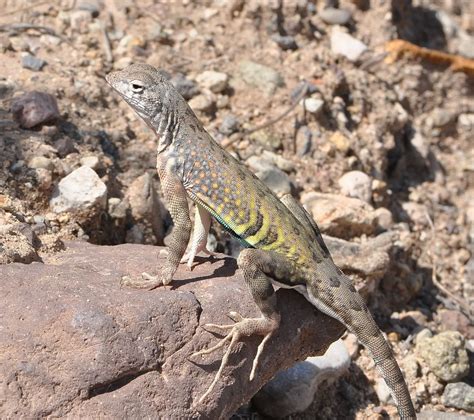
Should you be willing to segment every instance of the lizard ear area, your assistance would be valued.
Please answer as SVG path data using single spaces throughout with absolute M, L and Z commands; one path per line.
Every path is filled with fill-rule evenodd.
M 143 82 L 139 80 L 131 80 L 133 81 L 129 82 L 129 85 L 131 89 L 134 93 L 139 93 L 137 94 L 143 93 L 143 92 L 145 89 L 145 87 Z

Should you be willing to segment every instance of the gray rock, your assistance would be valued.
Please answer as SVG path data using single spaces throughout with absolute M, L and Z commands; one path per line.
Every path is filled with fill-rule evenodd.
M 215 93 L 220 93 L 225 90 L 228 86 L 228 82 L 229 78 L 227 74 L 222 72 L 212 71 L 209 70 L 199 74 L 196 78 L 197 83 L 203 88 L 208 89 Z
M 319 114 L 322 110 L 324 106 L 324 100 L 310 97 L 311 98 L 307 98 L 304 100 L 304 104 L 305 110 L 312 114 L 316 114 L 315 115 Z
M 245 83 L 260 90 L 269 95 L 273 94 L 277 88 L 284 85 L 284 81 L 279 72 L 267 66 L 250 61 L 242 61 L 239 65 L 239 72 L 240 76 Z
M 312 144 L 312 135 L 311 131 L 308 126 L 303 126 L 298 129 L 296 136 L 296 151 L 299 156 L 304 156 L 308 154 L 311 150 Z
M 223 119 L 219 127 L 219 131 L 223 134 L 227 136 L 228 136 L 238 131 L 240 126 L 240 122 L 236 116 L 232 114 L 227 114 Z
M 179 73 L 171 79 L 171 82 L 180 94 L 187 100 L 189 100 L 195 96 L 199 93 L 199 89 L 195 82 L 187 78 L 183 74 Z
M 362 54 L 367 50 L 367 46 L 362 42 L 348 34 L 335 27 L 332 29 L 330 41 L 331 45 L 331 51 L 336 55 L 342 55 L 351 61 L 357 61 Z
M 249 139 L 253 141 L 258 143 L 266 149 L 269 150 L 276 150 L 281 148 L 282 144 L 281 137 L 275 133 L 271 131 L 267 130 L 259 130 L 250 134 Z
M 474 387 L 467 383 L 461 382 L 456 383 L 451 383 L 447 384 L 442 396 L 442 402 L 447 406 L 452 407 L 470 412 L 474 412 Z
M 340 195 L 311 192 L 304 194 L 301 199 L 302 203 L 306 206 L 322 231 L 330 235 L 347 239 L 355 236 L 359 236 L 363 234 L 370 235 L 374 233 L 376 225 L 376 214 L 371 206 L 367 203 L 361 200 Z
M 319 385 L 324 381 L 328 379 L 334 381 L 346 372 L 350 366 L 351 360 L 348 352 L 342 340 L 338 340 L 330 346 L 323 356 L 315 357 L 311 357 L 302 362 L 296 364 L 288 370 L 280 372 L 255 395 L 252 401 L 260 413 L 273 418 L 281 418 L 296 413 L 304 411 L 312 402 Z
M 344 25 L 350 21 L 351 17 L 351 12 L 346 9 L 337 9 L 332 7 L 328 7 L 320 11 L 319 15 L 324 22 L 329 24 L 338 25 Z
M 366 202 L 369 203 L 371 202 L 372 194 L 372 179 L 366 174 L 360 171 L 351 171 L 344 174 L 338 181 L 342 194 L 343 194 L 349 197 L 357 198 Z
M 68 137 L 62 137 L 55 142 L 54 145 L 55 148 L 59 157 L 63 158 L 68 155 L 72 153 L 76 153 L 78 152 L 72 139 Z
M 47 93 L 35 91 L 32 91 L 13 99 L 11 109 L 14 117 L 20 124 L 21 128 L 31 128 L 43 124 L 52 122 L 60 118 L 59 111 L 55 97 Z
M 156 243 L 163 244 L 163 240 L 165 235 L 164 226 L 164 210 L 159 198 L 150 173 L 146 173 L 137 178 L 130 186 L 126 194 L 126 197 L 130 203 L 131 215 L 134 223 L 141 225 L 145 228 L 150 227 L 155 235 Z M 133 243 L 142 243 L 142 239 L 138 242 L 134 240 Z
M 75 170 L 61 180 L 56 188 L 50 201 L 50 205 L 52 210 L 57 213 L 70 211 L 71 212 L 84 210 L 94 207 L 105 208 L 107 195 L 107 187 L 100 179 L 94 170 L 86 166 L 82 166 Z
M 254 381 L 248 380 L 256 350 L 262 337 L 249 337 L 235 348 L 221 379 L 203 403 L 196 404 L 214 378 L 222 356 L 222 351 L 202 357 L 191 357 L 192 353 L 216 344 L 220 338 L 199 326 L 208 323 L 228 323 L 227 315 L 232 309 L 247 317 L 255 317 L 260 315 L 239 270 L 235 271 L 235 264 L 223 255 L 197 265 L 191 273 L 182 266 L 177 271 L 174 287 L 160 288 L 150 292 L 120 286 L 120 279 L 123 275 L 136 276 L 145 271 L 155 275 L 165 262 L 159 247 L 139 245 L 96 246 L 81 242 L 71 242 L 64 252 L 44 257 L 44 262 L 27 265 L 15 263 L 0 266 L 0 296 L 8 296 L 8 303 L 2 306 L 2 333 L 0 337 L 0 376 L 8 382 L 8 386 L 2 386 L 2 418 L 35 418 L 45 416 L 79 418 L 209 418 L 230 418 L 243 401 L 247 401 L 281 369 L 289 369 L 294 360 L 303 359 L 312 354 L 323 354 L 326 348 L 342 334 L 344 328 L 336 321 L 319 312 L 299 294 L 289 290 L 277 290 L 278 309 L 284 321 L 261 356 Z
M 345 273 L 350 274 L 354 278 L 363 278 L 367 285 L 372 286 L 375 280 L 380 280 L 388 270 L 390 266 L 390 259 L 389 252 L 393 245 L 394 239 L 392 233 L 384 233 L 374 238 L 371 238 L 363 243 L 351 242 L 341 239 L 323 235 L 323 238 L 337 266 L 341 268 Z
M 447 331 L 436 335 L 431 338 L 426 338 L 422 340 L 417 339 L 416 344 L 416 351 L 424 360 L 432 372 L 439 378 L 447 382 L 456 382 L 467 376 L 470 370 L 468 355 L 465 346 L 464 338 L 458 331 Z
M 272 166 L 271 168 L 266 168 L 256 173 L 257 176 L 275 193 L 280 196 L 287 194 L 291 192 L 291 181 L 287 174 L 281 170 Z
M 279 34 L 275 34 L 271 37 L 274 42 L 276 42 L 279 47 L 283 50 L 294 50 L 298 49 L 298 46 L 293 36 L 284 36 Z
M 28 55 L 23 56 L 21 60 L 22 67 L 28 69 L 35 71 L 41 71 L 42 69 L 47 63 L 46 61 L 40 58 L 38 58 L 30 54 L 26 54 Z

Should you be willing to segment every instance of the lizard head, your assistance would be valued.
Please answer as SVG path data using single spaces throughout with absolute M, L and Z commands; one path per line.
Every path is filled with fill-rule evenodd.
M 141 63 L 137 64 L 133 64 L 120 71 L 111 72 L 106 76 L 106 80 L 111 87 L 120 94 L 123 98 L 144 120 L 148 122 L 160 112 L 167 98 L 166 92 L 169 92 L 169 83 L 165 73 L 148 64 Z

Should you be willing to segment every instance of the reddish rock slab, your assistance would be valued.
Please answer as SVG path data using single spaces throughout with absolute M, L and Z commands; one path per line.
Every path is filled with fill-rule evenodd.
M 203 403 L 197 405 L 197 400 L 206 390 L 217 372 L 223 352 L 219 350 L 205 357 L 189 358 L 194 351 L 216 344 L 219 338 L 199 326 L 209 322 L 226 324 L 232 322 L 226 315 L 233 309 L 245 316 L 255 316 L 259 314 L 234 260 L 230 258 L 198 259 L 199 264 L 190 273 L 183 264 L 177 273 L 173 285 L 151 291 L 120 288 L 121 275 L 137 275 L 143 271 L 156 272 L 163 261 L 159 255 L 160 247 L 140 245 L 98 246 L 73 241 L 65 251 L 48 258 L 42 263 L 23 264 L 17 263 L 0 266 L 0 414 L 1 418 L 51 416 L 55 417 L 122 418 L 227 418 L 243 403 L 247 401 L 278 372 L 311 355 L 323 354 L 328 346 L 340 336 L 344 329 L 338 322 L 320 313 L 301 296 L 291 290 L 278 290 L 277 295 L 283 323 L 277 333 L 266 345 L 254 380 L 250 382 L 249 375 L 260 337 L 252 337 L 239 344 L 229 358 L 229 364 L 213 391 Z

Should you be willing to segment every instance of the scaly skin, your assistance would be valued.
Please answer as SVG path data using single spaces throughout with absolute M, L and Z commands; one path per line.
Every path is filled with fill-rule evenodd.
M 206 398 L 219 378 L 233 347 L 242 337 L 257 334 L 264 336 L 254 361 L 250 379 L 254 376 L 258 366 L 258 359 L 265 344 L 279 325 L 280 317 L 276 309 L 276 298 L 273 285 L 294 289 L 304 295 L 316 308 L 340 321 L 368 348 L 388 386 L 396 403 L 401 419 L 416 419 L 415 413 L 405 381 L 390 348 L 350 279 L 335 266 L 316 224 L 305 210 L 289 195 L 281 200 L 262 182 L 244 166 L 218 145 L 206 131 L 186 102 L 168 81 L 164 73 L 147 64 L 136 64 L 107 76 L 107 81 L 152 129 L 158 137 L 157 167 L 164 196 L 174 223 L 167 260 L 159 277 L 155 278 L 145 274 L 141 281 L 127 281 L 132 286 L 149 288 L 169 284 L 183 257 L 191 235 L 191 225 L 186 197 L 198 204 L 199 215 L 196 219 L 195 233 L 187 259 L 190 266 L 197 251 L 204 250 L 208 231 L 210 214 L 247 246 L 239 255 L 238 262 L 255 301 L 262 313 L 262 318 L 246 319 L 233 312 L 234 324 L 214 327 L 228 332 L 227 336 L 211 349 L 203 350 L 196 354 L 207 354 L 230 342 L 214 381 L 199 401 Z

